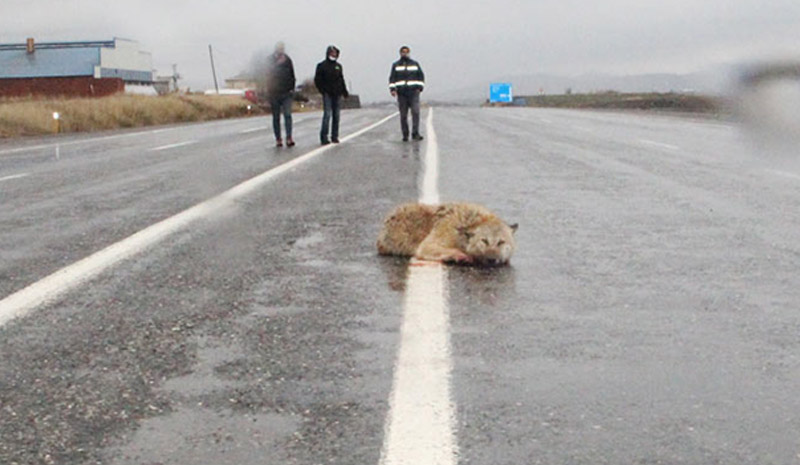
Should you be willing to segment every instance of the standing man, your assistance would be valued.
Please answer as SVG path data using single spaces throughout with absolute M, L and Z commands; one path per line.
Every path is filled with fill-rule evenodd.
M 410 107 L 412 115 L 412 126 L 411 135 L 414 140 L 422 140 L 423 136 L 419 132 L 420 106 L 419 94 L 424 90 L 424 74 L 418 62 L 410 59 L 410 47 L 402 46 L 399 51 L 401 59 L 393 63 L 389 78 L 389 88 L 392 96 L 397 98 L 400 114 L 400 118 L 403 141 L 408 141 L 409 133 L 407 116 Z
M 317 65 L 314 81 L 316 86 L 323 98 L 323 116 L 320 137 L 321 145 L 326 145 L 331 142 L 338 143 L 340 107 L 341 96 L 347 98 L 349 94 L 344 81 L 342 65 L 337 62 L 341 51 L 336 47 L 331 45 L 326 48 L 326 59 Z M 329 125 L 331 117 L 333 121 L 330 127 L 330 140 L 328 137 Z
M 280 114 L 283 113 L 284 117 L 286 137 L 286 144 L 289 148 L 295 145 L 292 136 L 292 111 L 293 93 L 296 81 L 292 61 L 289 56 L 285 54 L 285 46 L 283 42 L 277 42 L 274 53 L 268 58 L 267 77 L 266 87 L 272 113 L 273 127 L 277 147 L 283 147 L 283 142 L 281 137 Z

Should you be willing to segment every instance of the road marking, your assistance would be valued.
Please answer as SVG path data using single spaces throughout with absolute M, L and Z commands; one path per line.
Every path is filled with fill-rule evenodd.
M 247 129 L 240 131 L 239 134 L 246 134 L 258 131 L 268 131 L 271 135 L 271 127 L 267 126 L 258 127 Z M 307 120 L 311 117 L 307 116 L 301 117 L 293 116 L 293 124 L 298 124 Z
M 245 134 L 258 131 L 263 131 L 267 130 L 267 127 L 265 126 L 261 126 L 263 127 L 259 127 L 248 129 L 242 131 L 241 130 L 239 134 Z
M 178 143 L 171 144 L 158 147 L 149 149 L 149 151 L 153 152 L 154 151 L 161 151 L 170 149 L 189 145 L 194 144 L 198 142 L 197 140 L 189 140 L 191 141 L 186 141 Z
M 797 174 L 780 170 L 772 169 L 765 169 L 765 171 L 779 176 L 793 179 L 798 180 L 800 180 L 800 174 Z
M 643 144 L 649 145 L 666 149 L 676 151 L 680 150 L 680 147 L 674 145 L 643 139 L 639 139 L 639 142 Z
M 27 173 L 24 173 L 20 174 L 12 175 L 0 178 L 0 182 L 6 181 L 23 178 L 28 176 L 31 174 Z
M 525 116 L 519 116 L 519 114 L 509 112 L 509 109 L 497 110 L 504 113 L 499 113 L 501 117 L 509 119 L 523 122 L 528 123 L 534 125 L 540 123 L 549 124 L 553 124 L 552 120 L 529 113 Z
M 171 127 L 142 131 L 123 134 L 119 134 L 99 137 L 82 139 L 73 141 L 57 142 L 59 143 L 37 145 L 12 149 L 0 150 L 0 155 L 53 148 L 59 145 L 66 146 L 105 141 L 117 139 L 156 134 L 181 129 L 186 126 Z M 200 125 L 208 125 L 225 126 L 237 124 L 242 121 L 236 120 L 231 121 L 225 120 L 219 120 L 202 123 L 197 123 Z
M 379 465 L 455 465 L 457 461 L 457 445 L 455 435 L 455 408 L 450 389 L 452 366 L 449 336 L 449 314 L 446 289 L 446 269 L 441 263 L 412 261 L 408 270 L 401 335 L 390 400 L 390 407 L 385 426 L 385 436 Z M 435 177 L 428 173 L 438 174 L 438 149 L 432 123 L 433 109 L 428 112 L 425 165 L 420 202 L 438 202 L 439 196 Z
M 47 144 L 24 147 L 13 149 L 0 150 L 0 155 L 31 151 L 41 150 L 61 146 L 67 146 L 87 143 L 98 142 L 116 139 L 140 136 L 160 133 L 162 132 L 174 130 L 179 128 L 169 128 L 165 129 L 161 129 L 124 134 L 84 139 L 74 141 L 68 141 L 51 144 Z
M 433 109 L 431 108 L 428 113 L 428 117 L 426 122 L 427 142 L 424 163 L 424 170 L 423 180 L 421 188 L 420 202 L 430 204 L 435 204 L 439 203 L 439 196 L 437 184 L 439 175 L 439 157 L 437 140 L 432 121 Z
M 49 302 L 80 285 L 85 283 L 116 264 L 145 250 L 198 220 L 228 209 L 241 198 L 251 193 L 278 176 L 308 161 L 334 146 L 330 145 L 320 147 L 252 178 L 218 195 L 138 232 L 48 276 L 0 300 L 0 327 L 12 320 L 23 316 L 42 304 Z M 343 143 L 377 127 L 395 116 L 394 113 L 341 139 Z

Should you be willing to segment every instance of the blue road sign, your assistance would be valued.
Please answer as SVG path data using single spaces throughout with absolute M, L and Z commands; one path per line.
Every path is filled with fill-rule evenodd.
M 512 85 L 509 83 L 490 83 L 490 102 L 494 103 L 499 102 L 512 102 Z

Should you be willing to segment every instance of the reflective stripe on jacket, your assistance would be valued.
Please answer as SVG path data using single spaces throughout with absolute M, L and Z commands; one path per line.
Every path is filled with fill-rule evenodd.
M 407 58 L 402 58 L 393 64 L 389 78 L 389 86 L 390 90 L 402 91 L 408 89 L 421 89 L 425 87 L 424 74 L 420 65 L 414 60 Z

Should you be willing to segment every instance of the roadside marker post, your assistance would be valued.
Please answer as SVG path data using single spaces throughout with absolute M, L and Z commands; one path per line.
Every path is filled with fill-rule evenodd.
M 60 115 L 58 112 L 54 112 L 52 116 L 53 116 L 54 124 L 54 133 L 59 134 L 61 131 Z

